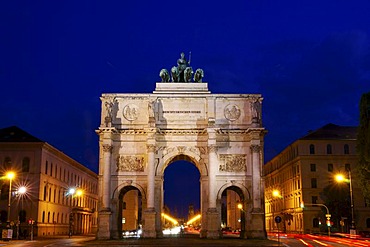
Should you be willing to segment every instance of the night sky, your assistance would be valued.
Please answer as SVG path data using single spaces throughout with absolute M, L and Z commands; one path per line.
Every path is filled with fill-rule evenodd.
M 260 93 L 264 96 L 263 109 L 263 125 L 268 131 L 265 141 L 265 161 L 269 160 L 298 138 L 328 123 L 349 126 L 359 125 L 359 102 L 362 94 L 370 91 L 370 1 L 325 0 L 279 1 L 249 0 L 221 1 L 139 1 L 0 1 L 0 82 L 1 88 L 0 129 L 15 125 L 57 148 L 94 171 L 98 171 L 98 137 L 95 132 L 100 122 L 100 94 L 105 93 L 151 93 L 159 79 L 159 69 L 175 66 L 181 52 L 192 53 L 192 68 L 203 68 L 211 93 Z

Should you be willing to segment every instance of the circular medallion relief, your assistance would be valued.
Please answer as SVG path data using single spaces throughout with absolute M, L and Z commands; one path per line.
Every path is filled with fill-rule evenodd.
M 129 104 L 125 106 L 123 110 L 123 115 L 127 120 L 132 121 L 137 119 L 138 117 L 138 107 L 136 105 L 132 104 Z
M 238 106 L 233 104 L 228 104 L 224 109 L 224 114 L 225 118 L 231 121 L 237 120 L 240 117 L 241 113 L 241 112 Z

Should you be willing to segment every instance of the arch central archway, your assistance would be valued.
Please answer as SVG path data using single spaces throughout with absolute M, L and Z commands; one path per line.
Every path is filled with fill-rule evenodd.
M 264 224 L 263 187 L 261 172 L 263 157 L 263 141 L 265 130 L 262 126 L 261 111 L 262 96 L 258 94 L 211 94 L 208 90 L 208 84 L 203 82 L 197 83 L 156 83 L 156 90 L 151 94 L 105 94 L 101 96 L 102 105 L 101 122 L 98 131 L 100 147 L 99 168 L 99 222 L 98 239 L 119 238 L 121 233 L 119 221 L 122 217 L 121 196 L 131 190 L 140 192 L 142 200 L 142 209 L 143 237 L 148 238 L 162 237 L 162 223 L 161 214 L 163 210 L 163 175 L 169 165 L 180 160 L 184 160 L 193 164 L 199 170 L 201 221 L 200 238 L 221 238 L 221 224 L 222 220 L 221 203 L 223 190 L 230 187 L 237 191 L 238 197 L 243 198 L 245 236 L 249 238 L 267 238 Z
M 162 212 L 175 218 L 180 226 L 188 227 L 187 222 L 195 216 L 200 213 L 200 175 L 199 171 L 194 164 L 182 158 L 179 157 L 166 167 L 163 178 L 163 188 L 164 206 Z M 168 229 L 168 221 L 163 222 L 163 217 L 162 219 L 162 225 Z M 199 219 L 195 224 L 199 227 L 200 223 Z

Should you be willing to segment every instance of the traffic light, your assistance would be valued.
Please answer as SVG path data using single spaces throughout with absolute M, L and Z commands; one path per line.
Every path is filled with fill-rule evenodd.
M 327 220 L 326 223 L 329 228 L 331 225 L 331 224 L 330 220 Z

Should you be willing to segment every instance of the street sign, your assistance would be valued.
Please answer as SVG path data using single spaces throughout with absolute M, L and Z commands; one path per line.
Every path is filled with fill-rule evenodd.
M 275 218 L 275 222 L 278 223 L 279 223 L 283 220 L 282 219 L 280 216 L 276 216 Z

